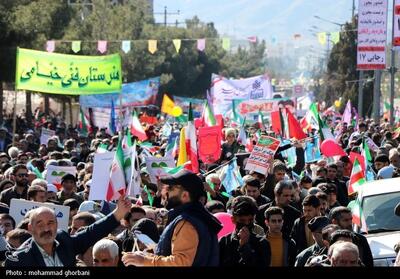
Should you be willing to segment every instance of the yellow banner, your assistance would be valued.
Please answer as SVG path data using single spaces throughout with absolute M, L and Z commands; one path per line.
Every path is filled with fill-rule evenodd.
M 103 56 L 85 56 L 58 54 L 19 48 L 17 49 L 16 84 L 16 89 L 21 90 L 30 90 L 45 93 L 49 93 L 71 95 L 98 94 L 119 92 L 121 90 L 122 80 L 121 59 L 119 54 Z

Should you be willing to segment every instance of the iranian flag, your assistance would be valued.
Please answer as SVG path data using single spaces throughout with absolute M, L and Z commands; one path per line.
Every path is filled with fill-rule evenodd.
M 111 166 L 110 175 L 107 192 L 106 199 L 108 201 L 115 200 L 119 198 L 120 196 L 125 194 L 126 189 L 126 185 L 124 169 L 124 155 L 120 139 L 119 139 L 115 155 Z
M 350 179 L 348 190 L 348 194 L 349 196 L 357 192 L 361 185 L 364 185 L 362 184 L 366 183 L 365 174 L 357 158 L 355 158 L 351 174 Z
M 137 137 L 141 141 L 143 141 L 147 139 L 147 136 L 139 120 L 135 110 L 133 110 L 132 115 L 131 131 L 131 134 Z
M 189 107 L 188 120 L 188 124 L 186 130 L 185 129 L 186 135 L 186 150 L 188 155 L 187 157 L 191 162 L 191 168 L 192 172 L 197 173 L 199 172 L 198 156 L 197 149 L 197 142 L 196 129 L 194 123 L 193 113 L 192 108 L 190 102 Z M 215 117 L 214 120 L 215 122 Z
M 216 125 L 216 121 L 212 108 L 209 103 L 208 100 L 205 100 L 205 102 L 203 112 L 203 122 L 205 126 L 209 127 L 214 126 Z M 189 113 L 191 110 L 190 108 L 190 110 Z M 188 121 L 190 121 L 189 119 Z
M 177 135 L 173 141 L 166 146 L 165 153 L 164 157 L 170 156 L 174 158 L 178 155 L 179 149 L 179 138 Z
M 358 198 L 355 200 L 350 202 L 348 206 L 349 209 L 350 207 L 352 214 L 352 222 L 360 228 L 361 228 L 361 231 L 368 233 L 368 230 L 361 205 L 359 198 Z
M 365 164 L 364 168 L 367 172 L 368 166 L 372 161 L 373 161 L 371 153 L 368 145 L 365 140 L 364 138 L 361 145 L 361 154 L 365 159 Z
M 243 122 L 244 124 L 244 121 L 240 115 L 237 111 L 237 108 L 235 100 L 232 100 L 232 112 L 231 119 L 232 127 L 236 126 L 240 126 L 242 123 Z
M 88 134 L 88 133 L 92 132 L 92 128 L 90 124 L 90 122 L 89 111 L 85 110 L 85 113 L 80 107 L 80 114 L 79 129 L 82 135 L 87 136 Z

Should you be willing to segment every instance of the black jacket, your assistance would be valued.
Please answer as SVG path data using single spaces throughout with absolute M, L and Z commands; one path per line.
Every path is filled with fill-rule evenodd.
M 308 259 L 319 252 L 324 247 L 320 247 L 316 242 L 315 244 L 307 248 L 297 255 L 295 265 L 297 267 L 304 267 L 307 262 Z
M 359 256 L 363 264 L 367 267 L 373 267 L 374 263 L 373 262 L 373 258 L 371 250 L 367 240 L 365 236 L 361 234 L 357 233 L 355 233 L 355 243 L 358 247 L 359 251 Z
M 224 237 L 219 241 L 220 255 L 220 266 L 245 266 L 266 267 L 270 266 L 271 258 L 271 250 L 269 242 L 264 236 L 259 236 L 252 233 L 250 235 L 249 240 L 244 246 L 240 247 L 238 238 L 235 231 L 233 233 Z
M 59 230 L 57 233 L 56 240 L 60 243 L 56 249 L 56 252 L 64 267 L 74 267 L 76 263 L 76 255 L 84 253 L 89 247 L 94 245 L 98 241 L 109 234 L 114 229 L 119 226 L 119 221 L 116 220 L 113 214 L 111 214 L 89 226 L 84 230 L 72 236 L 70 236 L 67 232 Z M 7 258 L 5 262 L 5 267 L 46 267 L 43 257 L 34 241 L 31 238 L 24 242 L 17 251 L 13 253 L 13 260 Z
M 284 266 L 294 266 L 296 258 L 297 253 L 296 252 L 296 242 L 291 238 L 290 237 L 283 234 L 282 235 L 282 236 L 284 244 L 283 252 L 284 258 Z M 268 233 L 267 231 L 266 238 L 268 238 Z
M 305 228 L 305 218 L 304 216 L 295 220 L 291 233 L 290 237 L 295 241 L 296 245 L 296 254 L 298 254 L 304 250 L 304 249 L 308 248 L 306 235 Z

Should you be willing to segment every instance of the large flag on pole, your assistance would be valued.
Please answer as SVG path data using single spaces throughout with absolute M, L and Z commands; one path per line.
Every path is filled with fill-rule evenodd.
M 349 99 L 346 105 L 345 109 L 343 113 L 342 120 L 343 123 L 348 123 L 346 124 L 350 125 L 352 121 L 352 111 L 351 102 Z
M 135 109 L 134 108 L 132 114 L 131 131 L 132 135 L 136 136 L 141 141 L 143 141 L 147 139 L 147 136 L 137 116 Z
M 186 139 L 187 151 L 188 157 L 191 162 L 191 164 L 192 172 L 197 173 L 199 172 L 198 154 L 197 151 L 197 142 L 196 129 L 194 125 L 194 121 L 192 107 L 190 102 L 189 107 L 188 120 L 188 124 L 186 130 Z
M 117 147 L 115 155 L 111 166 L 110 175 L 107 192 L 106 199 L 108 201 L 114 200 L 118 199 L 121 195 L 125 194 L 126 188 L 126 183 L 124 169 L 124 155 L 121 143 L 122 143 L 121 137 L 119 138 Z
M 178 157 L 177 166 L 180 166 L 186 163 L 188 160 L 186 146 L 186 134 L 185 130 L 188 128 L 182 127 L 181 132 L 180 130 L 179 145 L 179 153 Z
M 216 124 L 216 120 L 214 115 L 213 110 L 211 106 L 208 101 L 209 100 L 205 100 L 203 112 L 203 123 L 208 127 L 215 126 Z
M 173 100 L 166 94 L 164 94 L 162 102 L 161 111 L 167 114 L 174 116 L 173 113 L 173 109 L 175 106 L 175 104 Z
M 83 136 L 87 136 L 88 134 L 88 133 L 92 132 L 92 128 L 90 122 L 89 112 L 87 109 L 83 110 L 81 106 L 80 111 L 80 117 L 79 126 L 80 132 Z
M 288 126 L 290 139 L 291 138 L 295 138 L 298 140 L 299 140 L 307 138 L 307 137 L 301 128 L 299 123 L 295 118 L 291 112 L 287 109 L 286 110 L 288 122 Z
M 111 110 L 109 124 L 109 131 L 111 135 L 114 135 L 116 132 L 116 120 L 115 107 L 114 102 L 115 101 L 111 100 Z

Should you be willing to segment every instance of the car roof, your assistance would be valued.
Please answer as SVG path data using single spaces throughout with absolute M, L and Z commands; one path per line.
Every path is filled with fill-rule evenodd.
M 360 186 L 362 196 L 364 197 L 387 193 L 396 192 L 400 192 L 400 177 L 398 178 L 383 179 L 367 182 L 367 183 Z

